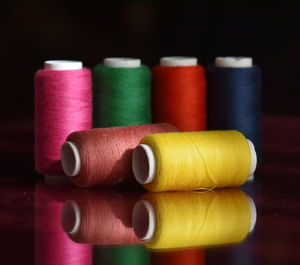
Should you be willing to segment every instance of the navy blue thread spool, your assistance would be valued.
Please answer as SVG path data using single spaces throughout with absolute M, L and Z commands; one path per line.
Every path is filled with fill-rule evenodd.
M 248 57 L 217 57 L 215 61 L 215 66 L 210 66 L 207 68 L 208 96 L 208 128 L 214 130 L 226 130 L 233 129 L 241 131 L 245 136 L 253 142 L 258 156 L 258 161 L 261 160 L 261 72 L 259 67 L 252 64 L 252 58 Z

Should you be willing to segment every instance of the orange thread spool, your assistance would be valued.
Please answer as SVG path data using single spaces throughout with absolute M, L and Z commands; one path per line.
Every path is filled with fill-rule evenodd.
M 173 124 L 182 131 L 198 131 L 206 129 L 206 87 L 205 70 L 201 65 L 197 65 L 197 59 L 193 57 L 163 57 L 160 61 L 160 65 L 154 67 L 152 71 L 153 75 L 153 89 L 152 100 L 153 122 L 169 122 Z

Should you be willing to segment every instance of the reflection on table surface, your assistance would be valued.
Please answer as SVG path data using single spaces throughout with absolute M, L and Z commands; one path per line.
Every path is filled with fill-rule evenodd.
M 33 171 L 33 133 L 21 124 L 18 142 L 12 137 L 18 130 L 13 126 L 9 132 L 7 125 L 0 133 L 4 140 L 0 144 L 1 167 L 0 178 L 0 234 L 1 264 L 45 264 L 49 265 L 128 264 L 206 264 L 221 265 L 291 264 L 300 264 L 300 193 L 299 189 L 300 179 L 300 142 L 299 138 L 300 118 L 264 116 L 263 162 L 255 174 L 254 181 L 242 186 L 238 194 L 244 194 L 241 205 L 234 200 L 241 209 L 233 207 L 225 211 L 231 203 L 226 204 L 227 200 L 223 200 L 220 191 L 191 195 L 169 194 L 150 195 L 141 189 L 128 190 L 112 189 L 108 190 L 94 189 L 81 189 L 65 184 L 43 183 Z M 139 204 L 143 206 L 143 201 L 149 202 L 153 209 L 161 232 L 156 234 L 157 230 L 152 228 L 152 236 L 156 241 L 139 239 L 151 235 L 147 221 L 143 223 L 143 215 L 137 214 L 137 224 L 133 223 L 132 214 Z M 250 214 L 245 198 L 253 198 L 257 215 L 256 223 L 252 232 Z M 189 235 L 193 235 L 193 230 L 197 229 L 198 238 L 191 241 Z M 218 230 L 212 228 L 212 222 L 206 223 L 203 217 L 207 215 Z M 67 218 L 63 221 L 61 216 L 64 209 Z M 171 220 L 175 218 L 182 218 L 179 224 Z M 232 193 L 226 190 L 229 201 Z M 233 235 L 240 235 L 233 241 Z M 144 226 L 132 228 L 138 224 Z M 190 205 L 195 211 L 190 212 Z M 240 210 L 245 212 L 239 216 Z M 162 209 L 166 214 L 159 213 Z M 220 218 L 226 219 L 220 223 Z M 194 218 L 198 219 L 191 224 Z
M 45 264 L 49 265 L 68 264 L 222 264 L 277 264 L 288 261 L 298 263 L 300 257 L 296 250 L 300 246 L 298 241 L 300 216 L 299 191 L 286 192 L 276 185 L 264 186 L 258 179 L 246 184 L 239 189 L 222 189 L 210 191 L 157 193 L 147 193 L 140 189 L 129 190 L 113 189 L 80 189 L 68 184 L 25 183 L 20 180 L 1 179 L 0 198 L 1 212 L 0 225 L 3 259 L 12 264 Z M 149 216 L 138 209 L 146 202 L 151 203 L 156 221 L 155 228 L 152 232 L 152 239 L 145 239 L 143 229 L 149 228 Z M 133 212 L 139 217 L 133 222 Z M 257 212 L 257 218 L 252 216 Z M 143 222 L 142 227 L 138 226 Z

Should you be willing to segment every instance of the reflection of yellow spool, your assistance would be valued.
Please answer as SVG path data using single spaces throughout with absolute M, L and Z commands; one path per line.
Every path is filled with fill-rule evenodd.
M 242 241 L 253 228 L 256 220 L 256 212 L 254 202 L 244 192 L 238 189 L 229 189 L 225 190 L 208 191 L 203 193 L 195 192 L 181 192 L 155 193 L 149 193 L 143 196 L 142 199 L 135 204 L 133 212 L 133 225 L 136 235 L 145 241 L 146 246 L 153 249 L 162 249 L 225 244 L 236 243 Z

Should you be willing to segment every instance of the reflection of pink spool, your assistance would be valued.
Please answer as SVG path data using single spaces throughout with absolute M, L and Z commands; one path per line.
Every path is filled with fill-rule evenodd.
M 70 188 L 56 185 L 48 185 L 40 183 L 36 187 L 35 207 L 36 211 L 36 238 L 35 242 L 36 256 L 36 265 L 92 265 L 92 251 L 91 246 L 88 245 L 78 244 L 72 241 L 65 233 L 61 227 L 60 222 L 60 216 L 63 204 L 68 195 Z
M 83 190 L 76 190 L 70 195 L 63 208 L 61 218 L 62 227 L 75 242 L 103 245 L 128 244 L 139 244 L 141 242 L 136 236 L 133 230 L 131 220 L 133 206 L 140 196 L 140 193 L 134 192 L 120 192 L 112 190 L 107 191 Z

